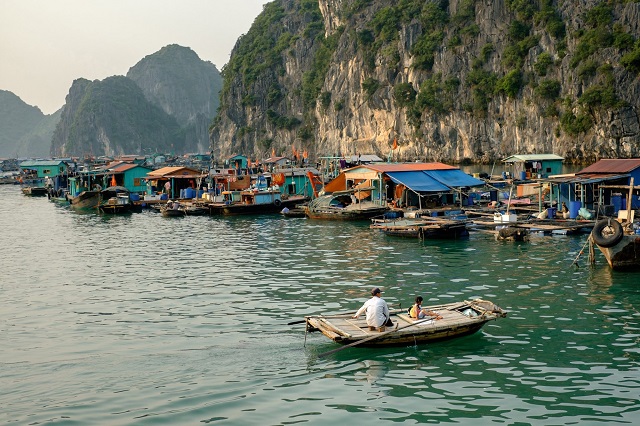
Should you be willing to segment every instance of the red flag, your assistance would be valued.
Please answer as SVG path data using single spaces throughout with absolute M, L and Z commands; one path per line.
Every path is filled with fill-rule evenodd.
M 112 175 L 111 184 L 111 186 L 115 186 L 117 185 L 115 175 Z
M 394 138 L 392 149 L 393 150 L 397 149 L 398 147 L 397 138 Z
M 304 150 L 303 153 L 303 158 L 306 159 L 308 158 L 308 154 L 307 150 Z
M 276 153 L 275 148 L 272 148 L 272 157 L 275 157 Z

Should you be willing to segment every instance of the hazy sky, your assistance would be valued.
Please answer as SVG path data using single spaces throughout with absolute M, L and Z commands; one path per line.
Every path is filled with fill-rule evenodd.
M 170 43 L 192 48 L 201 59 L 212 62 L 219 70 L 227 63 L 232 49 L 238 37 L 246 33 L 268 0 L 0 0 L 0 89 L 11 91 L 28 104 L 38 106 L 45 114 L 51 114 L 62 106 L 73 80 L 80 78 L 101 80 L 112 75 L 123 75 L 142 58 L 157 51 Z

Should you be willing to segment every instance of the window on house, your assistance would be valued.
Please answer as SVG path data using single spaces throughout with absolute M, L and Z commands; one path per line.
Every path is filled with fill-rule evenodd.
M 141 180 L 141 178 L 134 178 L 134 186 L 140 186 L 142 185 Z

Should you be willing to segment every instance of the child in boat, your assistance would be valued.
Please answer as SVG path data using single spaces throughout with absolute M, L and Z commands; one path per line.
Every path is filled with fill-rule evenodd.
M 419 319 L 423 319 L 429 316 L 433 317 L 435 319 L 441 319 L 442 317 L 436 313 L 422 308 L 423 297 L 417 296 L 415 300 L 415 304 L 411 308 L 409 313 L 412 318 Z

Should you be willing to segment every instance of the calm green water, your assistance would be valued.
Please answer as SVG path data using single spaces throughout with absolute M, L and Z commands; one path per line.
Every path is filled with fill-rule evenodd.
M 211 424 L 230 425 L 427 423 L 442 424 L 637 424 L 640 420 L 640 273 L 612 273 L 601 256 L 595 267 L 587 266 L 584 255 L 578 269 L 570 265 L 586 241 L 586 236 L 537 237 L 528 243 L 497 242 L 486 234 L 472 234 L 468 241 L 432 242 L 386 237 L 369 230 L 367 224 L 335 223 L 267 216 L 240 218 L 199 217 L 167 218 L 150 212 L 114 217 L 74 213 L 43 198 L 25 198 L 16 187 L 0 187 L 1 278 L 0 283 L 0 422 L 20 424 Z M 508 318 L 487 324 L 479 333 L 461 339 L 422 346 L 381 349 L 351 348 L 319 360 L 317 354 L 339 347 L 318 333 L 305 336 L 304 325 L 285 325 L 308 314 L 353 311 L 365 301 L 372 286 L 382 287 L 386 301 L 407 307 L 418 293 L 432 304 L 476 297 L 488 298 L 510 312 Z

